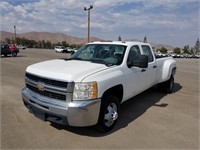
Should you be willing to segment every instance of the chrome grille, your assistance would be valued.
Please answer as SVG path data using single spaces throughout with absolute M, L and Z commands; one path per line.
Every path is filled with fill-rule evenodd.
M 26 73 L 25 81 L 26 83 L 26 87 L 30 90 L 34 92 L 43 96 L 58 100 L 65 101 L 66 101 L 67 89 L 68 82 L 58 81 L 50 79 L 48 79 L 41 77 Z M 42 89 L 38 87 L 40 86 L 37 85 L 42 85 Z
M 47 91 L 40 91 L 35 87 L 31 85 L 27 84 L 26 83 L 26 87 L 30 90 L 41 95 L 51 98 L 64 101 L 66 100 L 66 95 L 55 93 Z
M 41 77 L 37 76 L 27 73 L 26 72 L 26 76 L 27 78 L 37 82 L 41 82 L 46 84 L 49 85 L 58 87 L 67 88 L 68 82 L 58 81 L 50 79 L 48 79 Z

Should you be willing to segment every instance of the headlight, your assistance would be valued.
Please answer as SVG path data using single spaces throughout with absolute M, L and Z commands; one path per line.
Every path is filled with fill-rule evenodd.
M 73 100 L 83 100 L 96 99 L 97 97 L 97 82 L 86 82 L 82 83 L 75 83 L 73 95 Z

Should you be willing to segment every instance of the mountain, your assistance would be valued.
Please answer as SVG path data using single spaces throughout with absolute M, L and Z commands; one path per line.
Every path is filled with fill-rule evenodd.
M 14 34 L 10 32 L 1 31 L 0 34 L 0 40 L 3 41 L 6 39 L 4 38 L 10 38 L 10 40 L 13 36 L 14 38 Z
M 31 40 L 40 41 L 44 40 L 47 41 L 47 40 L 52 42 L 50 43 L 56 43 L 60 42 L 65 41 L 70 44 L 83 44 L 87 43 L 87 38 L 80 38 L 68 35 L 66 35 L 63 33 L 59 33 L 41 32 L 26 32 L 28 33 L 16 34 L 16 37 L 20 37 L 22 38 L 24 37 Z M 0 41 L 4 41 L 7 37 L 8 38 L 12 39 L 14 37 L 14 33 L 2 31 L 0 31 Z M 159 44 L 151 43 L 152 47 L 156 48 L 154 49 L 159 49 L 163 47 L 164 47 L 170 51 L 171 51 L 175 48 L 169 45 Z M 100 41 L 103 40 L 95 37 L 91 37 L 90 40 L 93 41 Z M 130 40 L 125 40 L 128 41 L 136 41 L 143 42 L 140 40 L 136 39 L 132 39 Z
M 44 40 L 47 41 L 51 41 L 51 43 L 59 43 L 57 42 L 67 41 L 67 43 L 72 44 L 82 44 L 87 43 L 87 38 L 81 38 L 75 37 L 68 35 L 63 34 L 65 33 L 58 33 L 42 32 L 26 32 L 28 33 L 16 34 L 16 37 L 20 37 L 22 38 L 24 37 L 30 40 L 40 41 Z M 1 37 L 1 39 L 0 40 L 3 41 L 7 38 L 13 39 L 12 38 L 14 37 L 14 33 L 2 31 L 0 31 Z M 95 37 L 91 37 L 90 40 L 93 41 L 100 41 L 101 39 Z
M 157 51 L 157 49 L 161 49 L 163 47 L 167 49 L 169 51 L 173 51 L 175 47 L 168 45 L 163 44 L 159 44 L 151 43 L 151 46 L 155 48 Z

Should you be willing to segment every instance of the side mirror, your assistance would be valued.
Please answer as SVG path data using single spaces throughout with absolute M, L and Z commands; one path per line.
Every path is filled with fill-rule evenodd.
M 142 55 L 139 57 L 139 61 L 135 62 L 137 61 L 128 60 L 127 65 L 130 69 L 132 66 L 133 66 L 141 68 L 147 68 L 148 66 L 148 56 L 146 55 Z
M 139 64 L 138 63 L 137 67 L 142 68 L 147 68 L 148 66 L 148 56 L 146 55 L 141 55 L 139 59 L 140 59 Z M 134 63 L 133 66 L 135 66 Z
M 133 61 L 132 60 L 128 60 L 127 63 L 128 68 L 131 68 L 133 65 Z

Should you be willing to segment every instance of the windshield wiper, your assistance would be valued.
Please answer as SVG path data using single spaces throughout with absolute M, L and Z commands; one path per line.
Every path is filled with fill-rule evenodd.
M 73 59 L 69 58 L 65 58 L 64 60 L 66 61 L 71 60 Z
M 72 60 L 78 60 L 85 61 L 89 61 L 93 63 L 97 63 L 106 65 L 108 67 L 115 65 L 114 64 L 106 62 L 106 61 L 99 59 L 91 59 L 87 60 L 80 58 L 68 58 L 66 59 L 65 60 L 65 61 Z
M 98 59 L 90 59 L 89 61 L 94 63 L 98 63 L 106 65 L 108 67 L 113 65 L 114 64 L 108 63 L 106 61 Z
M 81 58 L 69 58 L 65 59 L 66 61 L 71 60 L 84 60 Z
M 113 66 L 115 64 L 109 63 L 104 64 L 108 67 Z

